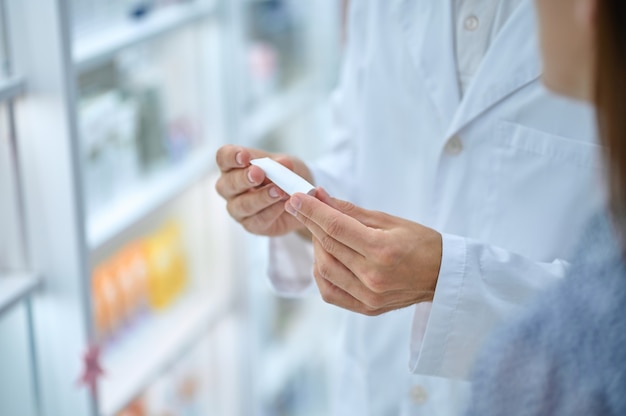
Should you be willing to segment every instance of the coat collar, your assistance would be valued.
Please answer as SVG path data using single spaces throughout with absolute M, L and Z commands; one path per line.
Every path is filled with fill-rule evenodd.
M 448 0 L 433 1 L 397 0 L 397 11 L 407 47 L 413 61 L 422 73 L 427 88 L 440 116 L 443 128 L 448 138 L 506 97 L 538 78 L 542 72 L 538 53 L 535 16 L 531 0 L 521 4 L 495 38 L 462 101 L 460 96 L 454 51 L 454 35 L 452 1 Z

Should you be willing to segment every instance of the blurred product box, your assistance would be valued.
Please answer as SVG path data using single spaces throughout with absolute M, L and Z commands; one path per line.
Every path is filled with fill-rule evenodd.
M 147 312 L 163 312 L 180 297 L 187 285 L 188 280 L 187 261 L 183 246 L 180 227 L 177 222 L 171 220 L 151 235 L 127 245 L 111 258 L 97 266 L 94 270 L 92 280 L 92 291 L 94 320 L 98 342 L 105 344 L 118 337 L 124 328 L 131 328 L 131 324 Z

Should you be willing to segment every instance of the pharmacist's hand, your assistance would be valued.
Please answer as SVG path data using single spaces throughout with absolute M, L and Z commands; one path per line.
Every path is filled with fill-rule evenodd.
M 231 145 L 226 145 L 217 150 L 216 159 L 221 174 L 216 184 L 216 190 L 227 202 L 227 209 L 230 215 L 248 231 L 255 234 L 269 236 L 277 236 L 304 229 L 301 223 L 284 211 L 284 202 L 289 196 L 266 178 L 263 170 L 256 166 L 250 164 L 250 160 L 262 157 L 270 157 L 307 179 L 311 182 L 311 175 L 305 164 L 298 159 L 282 155 L 272 154 L 263 151 Z
M 380 212 L 365 210 L 350 203 L 332 198 L 321 188 L 317 188 L 315 197 L 299 193 L 294 195 L 285 204 L 285 209 L 309 229 L 313 236 L 315 258 L 314 277 L 325 301 L 348 310 L 371 316 L 433 299 L 441 263 L 442 247 L 442 237 L 438 232 L 416 223 Z

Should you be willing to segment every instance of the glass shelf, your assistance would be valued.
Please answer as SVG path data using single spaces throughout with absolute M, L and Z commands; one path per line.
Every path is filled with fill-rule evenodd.
M 182 162 L 171 166 L 139 182 L 135 189 L 129 190 L 90 216 L 87 225 L 87 241 L 91 250 L 95 251 L 112 239 L 179 195 L 210 172 L 214 165 L 214 157 L 212 152 L 204 151 L 197 151 Z
M 0 276 L 0 315 L 7 311 L 30 295 L 39 287 L 40 281 L 35 275 L 29 274 L 12 274 L 8 276 Z
M 156 11 L 144 18 L 135 21 L 129 20 L 108 26 L 106 30 L 81 35 L 76 37 L 73 49 L 73 56 L 76 72 L 80 73 L 93 68 L 112 58 L 116 53 L 128 47 L 145 42 L 213 15 L 217 10 L 217 1 L 200 1 L 172 5 Z
M 10 78 L 0 78 L 0 102 L 6 101 L 16 97 L 20 95 L 24 92 L 25 87 L 24 80 L 19 77 L 14 77 Z

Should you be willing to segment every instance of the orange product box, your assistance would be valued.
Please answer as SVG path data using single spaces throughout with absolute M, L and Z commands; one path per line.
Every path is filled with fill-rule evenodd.
M 98 338 L 103 339 L 110 337 L 115 331 L 121 322 L 123 312 L 120 301 L 119 289 L 116 283 L 115 274 L 111 266 L 107 263 L 98 266 L 93 273 L 92 284 L 92 289 L 94 309 L 94 317 Z

